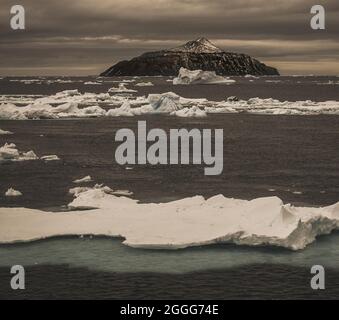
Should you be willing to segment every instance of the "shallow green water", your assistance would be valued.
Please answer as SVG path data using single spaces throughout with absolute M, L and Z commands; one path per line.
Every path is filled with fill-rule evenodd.
M 253 264 L 284 264 L 309 268 L 316 264 L 322 265 L 326 268 L 339 269 L 339 232 L 331 235 L 321 237 L 314 243 L 302 251 L 294 252 L 278 248 L 263 247 L 259 248 L 228 245 L 212 246 L 173 251 L 144 250 L 130 248 L 121 244 L 121 240 L 106 238 L 58 238 L 30 243 L 0 246 L 0 267 L 18 264 L 26 266 L 52 264 L 50 265 L 65 264 L 75 267 L 85 267 L 93 270 L 115 272 L 149 272 L 172 273 L 183 273 L 206 270 L 224 269 Z

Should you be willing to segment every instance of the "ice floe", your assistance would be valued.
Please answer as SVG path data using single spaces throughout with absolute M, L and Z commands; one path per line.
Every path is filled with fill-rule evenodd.
M 138 91 L 135 90 L 126 88 L 125 83 L 120 83 L 117 89 L 116 87 L 110 88 L 108 92 L 113 93 L 134 93 Z
M 135 85 L 135 86 L 142 87 L 154 86 L 155 85 L 151 82 L 141 82 L 136 84 Z
M 68 206 L 75 211 L 56 213 L 24 208 L 0 208 L 0 243 L 10 243 L 36 240 L 56 236 L 81 235 L 101 235 L 124 238 L 123 244 L 137 248 L 166 249 L 177 249 L 195 246 L 226 243 L 255 246 L 277 246 L 297 250 L 303 249 L 315 240 L 318 235 L 327 234 L 334 230 L 339 228 L 339 203 L 331 206 L 319 208 L 311 207 L 295 207 L 284 203 L 277 197 L 258 198 L 250 201 L 228 198 L 218 195 L 208 199 L 197 196 L 167 203 L 142 203 L 126 197 L 113 195 L 110 188 L 98 186 L 94 188 L 83 188 L 71 191 L 76 197 Z M 79 211 L 84 208 L 97 208 L 89 211 Z
M 61 159 L 56 155 L 45 155 L 47 156 L 42 156 L 40 159 L 47 162 L 52 161 L 58 161 Z
M 35 153 L 34 151 L 23 152 L 18 150 L 16 145 L 13 143 L 4 143 L 6 144 L 1 147 L 0 148 L 0 165 L 2 161 L 3 162 L 22 161 L 42 160 L 46 162 L 60 160 L 60 158 L 56 155 L 46 155 L 39 158 Z
M 172 115 L 180 117 L 206 117 L 207 115 L 207 113 L 203 110 L 196 106 L 194 106 L 190 108 L 186 108 L 176 111 L 174 111 L 170 114 Z
M 83 108 L 78 108 L 78 103 L 70 102 L 54 107 L 52 105 L 43 103 L 39 101 L 34 104 L 31 104 L 24 107 L 18 107 L 12 104 L 4 104 L 0 105 L 0 119 L 16 120 L 39 119 L 47 119 L 70 118 L 78 118 L 99 117 L 104 116 L 107 112 L 99 106 L 91 106 Z
M 93 181 L 91 177 L 92 176 L 87 175 L 89 176 L 85 176 L 84 178 L 74 180 L 73 183 L 78 184 L 85 183 Z
M 12 132 L 0 129 L 0 135 L 11 135 L 14 133 Z
M 36 154 L 32 151 L 25 152 L 21 152 L 19 151 L 14 143 L 9 143 L 11 144 L 6 143 L 4 146 L 0 147 L 0 162 L 17 161 L 35 160 L 39 159 Z
M 6 191 L 5 196 L 8 197 L 16 197 L 24 195 L 19 191 L 12 188 L 10 188 Z
M 84 85 L 102 85 L 102 83 L 100 82 L 87 81 L 89 82 L 84 82 Z
M 174 85 L 191 84 L 229 84 L 234 83 L 237 81 L 231 79 L 216 75 L 215 71 L 190 70 L 183 68 L 182 67 L 179 71 L 179 76 L 173 79 L 173 83 Z

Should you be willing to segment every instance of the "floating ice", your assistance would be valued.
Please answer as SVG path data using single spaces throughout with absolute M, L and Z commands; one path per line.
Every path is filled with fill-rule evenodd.
M 0 147 L 0 162 L 15 161 L 35 160 L 39 159 L 33 151 L 23 152 L 19 152 L 15 144 L 11 143 L 11 144 L 6 143 L 4 146 Z
M 11 135 L 14 133 L 12 132 L 0 129 L 0 135 Z
M 192 71 L 184 68 L 179 69 L 179 73 L 178 77 L 173 79 L 173 84 L 175 85 L 186 84 L 228 84 L 235 83 L 235 80 L 231 80 L 231 79 L 216 75 L 215 71 L 208 71 L 196 70 Z
M 6 191 L 5 196 L 8 197 L 15 197 L 22 196 L 22 193 L 21 192 L 16 190 L 12 188 L 10 188 Z
M 91 177 L 91 175 L 90 177 L 89 175 L 85 177 L 80 179 L 74 180 L 73 183 L 78 184 L 85 183 L 93 181 Z
M 135 86 L 142 87 L 153 86 L 155 85 L 151 82 L 143 82 L 135 84 Z
M 109 89 L 109 92 L 112 93 L 133 93 L 138 91 L 135 90 L 126 88 L 125 83 L 120 83 L 118 88 L 116 88 L 114 87 Z
M 54 107 L 48 104 L 45 104 L 40 101 L 38 101 L 33 104 L 28 105 L 24 107 L 18 107 L 12 104 L 4 104 L 0 105 L 0 119 L 18 120 L 37 119 L 47 119 L 70 118 L 77 118 L 100 117 L 106 115 L 106 111 L 98 106 L 91 106 L 81 109 L 78 107 L 78 103 L 70 102 Z
M 87 81 L 89 82 L 85 82 L 84 85 L 102 85 L 102 83 L 100 82 Z
M 76 211 L 56 213 L 23 208 L 0 208 L 0 243 L 10 243 L 22 241 L 31 241 L 56 236 L 81 235 L 101 235 L 124 238 L 124 244 L 135 248 L 174 249 L 213 244 L 230 243 L 253 246 L 266 245 L 283 247 L 295 250 L 302 249 L 314 241 L 317 236 L 323 234 L 328 234 L 339 227 L 339 203 L 328 207 L 319 208 L 309 207 L 294 207 L 290 205 L 284 205 L 280 199 L 276 197 L 258 198 L 250 201 L 227 198 L 221 195 L 216 196 L 206 200 L 202 196 L 197 196 L 167 203 L 151 204 L 138 203 L 138 201 L 124 197 L 118 197 L 105 191 L 104 187 L 99 187 L 92 189 L 83 189 L 73 193 L 77 197 L 68 205 Z M 83 208 L 98 208 L 90 211 L 77 211 Z
M 111 117 L 128 116 L 134 116 L 133 110 L 132 110 L 131 106 L 128 101 L 125 101 L 120 108 L 112 109 L 111 109 L 107 111 L 106 116 Z
M 180 103 L 180 96 L 174 93 L 170 92 L 162 94 L 151 94 L 148 96 L 148 100 L 154 111 L 159 112 L 169 113 L 175 111 L 176 111 L 182 108 L 182 106 Z
M 195 106 L 190 108 L 186 108 L 176 111 L 175 111 L 170 114 L 176 116 L 181 117 L 206 117 L 207 115 L 207 113 L 199 108 Z
M 42 156 L 40 159 L 47 162 L 52 161 L 58 161 L 61 159 L 56 155 L 45 155 L 47 156 Z

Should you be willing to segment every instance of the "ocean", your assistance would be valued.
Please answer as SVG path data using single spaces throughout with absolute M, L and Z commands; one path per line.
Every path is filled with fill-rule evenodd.
M 74 197 L 68 193 L 75 179 L 90 175 L 94 181 L 113 188 L 133 192 L 132 198 L 144 203 L 168 202 L 199 195 L 206 198 L 219 194 L 232 198 L 248 200 L 264 197 L 278 196 L 283 202 L 299 206 L 326 206 L 339 202 L 339 147 L 339 116 L 334 114 L 258 114 L 240 112 L 236 113 L 212 114 L 202 118 L 184 118 L 161 114 L 148 114 L 132 117 L 23 120 L 0 120 L 0 128 L 15 133 L 11 135 L 0 135 L 0 147 L 7 142 L 14 143 L 22 150 L 33 150 L 38 155 L 56 154 L 62 160 L 49 162 L 44 165 L 37 161 L 12 162 L 0 164 L 0 207 L 22 207 L 52 211 L 56 214 L 69 210 L 66 206 Z M 0 298 L 51 299 L 258 299 L 337 299 L 339 295 L 339 235 L 334 233 L 320 237 L 305 249 L 294 252 L 290 250 L 268 246 L 253 247 L 228 244 L 201 246 L 177 250 L 150 250 L 131 248 L 122 244 L 123 239 L 102 237 L 61 237 L 26 243 L 0 245 Z M 339 101 L 338 77 L 268 77 L 252 78 L 234 77 L 237 83 L 230 85 L 202 85 L 172 86 L 167 78 L 155 77 L 139 78 L 140 82 L 152 82 L 153 86 L 137 87 L 127 78 L 100 79 L 99 85 L 96 78 L 26 77 L 0 79 L 0 103 L 13 102 L 19 106 L 39 97 L 50 96 L 64 90 L 78 90 L 82 93 L 106 93 L 109 88 L 125 80 L 128 87 L 136 91 L 135 96 L 172 91 L 185 98 L 205 98 L 212 101 L 221 101 L 232 95 L 244 100 L 256 97 L 294 102 L 310 100 L 317 102 L 332 100 Z M 173 128 L 224 129 L 224 168 L 221 176 L 204 176 L 203 165 L 154 166 L 137 164 L 128 170 L 114 161 L 114 154 L 117 144 L 114 140 L 115 134 L 121 128 L 135 129 L 139 120 L 145 120 L 149 128 L 160 128 L 168 131 Z M 24 265 L 26 270 L 26 291 L 13 291 L 10 287 L 10 267 L 16 264 Z M 310 271 L 313 265 L 323 265 L 326 271 L 326 290 L 311 290 L 310 281 L 313 275 Z M 10 186 L 24 193 L 21 197 L 4 197 L 5 192 Z M 105 101 L 97 103 L 106 110 L 113 107 Z

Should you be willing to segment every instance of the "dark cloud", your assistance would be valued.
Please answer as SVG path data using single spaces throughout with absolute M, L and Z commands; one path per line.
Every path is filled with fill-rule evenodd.
M 21 0 L 20 3 L 26 8 L 27 23 L 25 31 L 12 31 L 9 26 L 9 9 L 18 1 L 2 0 L 0 6 L 0 74 L 32 74 L 36 73 L 65 74 L 95 74 L 118 60 L 129 58 L 146 50 L 157 50 L 161 48 L 171 47 L 203 35 L 209 38 L 218 45 L 230 51 L 244 52 L 270 63 L 288 73 L 331 73 L 339 74 L 338 60 L 339 26 L 339 4 L 337 0 L 317 1 L 317 4 L 323 4 L 326 9 L 326 31 L 315 31 L 310 28 L 310 9 L 315 0 L 287 0 L 283 1 L 271 0 L 209 0 L 85 0 L 72 2 L 67 0 Z M 319 68 L 314 72 L 314 63 L 326 66 L 322 72 Z M 298 60 L 303 62 L 298 69 Z

